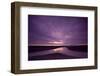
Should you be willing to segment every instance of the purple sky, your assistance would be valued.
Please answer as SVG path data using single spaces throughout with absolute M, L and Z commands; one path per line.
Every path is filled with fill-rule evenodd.
M 62 43 L 68 45 L 83 44 L 87 44 L 87 37 L 88 29 L 87 31 L 88 27 L 87 28 L 88 24 L 88 18 L 86 17 L 72 17 L 68 16 L 70 17 L 66 16 L 52 16 L 36 15 L 28 15 L 28 43 L 31 44 L 49 44 L 47 43 L 56 41 L 64 42 Z

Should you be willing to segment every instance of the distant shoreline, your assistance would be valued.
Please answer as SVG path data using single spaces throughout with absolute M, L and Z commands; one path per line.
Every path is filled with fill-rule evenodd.
M 74 45 L 70 44 L 30 44 L 27 46 L 88 46 L 88 44 L 72 44 Z

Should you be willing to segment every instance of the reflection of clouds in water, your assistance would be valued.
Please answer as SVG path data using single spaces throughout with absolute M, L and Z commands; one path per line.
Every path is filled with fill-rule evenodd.
M 80 57 L 87 57 L 87 52 L 81 52 L 69 50 L 68 48 L 64 47 L 58 47 L 60 48 L 56 48 L 51 50 L 40 51 L 42 52 L 30 53 L 29 55 L 30 57 L 35 56 L 41 56 L 50 54 L 59 53 L 67 56 Z
M 69 50 L 68 48 L 64 48 L 64 50 L 60 52 L 62 53 L 62 54 L 71 56 L 76 57 L 86 57 L 87 56 L 87 52 L 81 52 Z
M 60 52 L 64 51 L 64 48 L 62 47 L 58 48 L 52 50 L 57 53 L 62 53 Z

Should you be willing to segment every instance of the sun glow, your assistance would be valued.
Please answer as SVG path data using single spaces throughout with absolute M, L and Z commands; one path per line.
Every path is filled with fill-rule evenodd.
M 56 44 L 64 44 L 64 42 L 62 41 L 51 41 L 53 42 L 49 42 L 47 43 Z

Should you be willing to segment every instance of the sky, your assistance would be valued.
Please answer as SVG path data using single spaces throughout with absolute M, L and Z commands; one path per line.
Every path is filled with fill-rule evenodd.
M 56 44 L 72 45 L 81 44 L 87 44 L 87 39 L 88 35 L 87 37 L 88 29 L 88 18 L 86 17 L 75 17 L 71 16 L 73 17 L 69 16 L 56 16 L 40 15 L 28 15 L 28 43 L 29 45 L 34 44 L 51 44 L 49 45 Z

